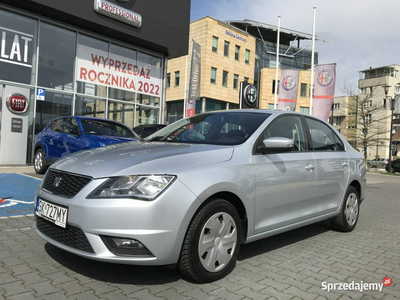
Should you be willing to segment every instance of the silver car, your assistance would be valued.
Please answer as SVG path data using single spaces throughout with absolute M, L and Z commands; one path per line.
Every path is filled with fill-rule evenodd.
M 248 243 L 306 225 L 328 219 L 337 230 L 348 232 L 355 228 L 359 215 L 359 206 L 365 196 L 366 168 L 362 155 L 351 147 L 331 125 L 312 116 L 292 112 L 261 110 L 237 110 L 206 113 L 180 120 L 160 130 L 143 141 L 130 142 L 82 151 L 57 161 L 47 172 L 41 186 L 36 191 L 35 204 L 36 224 L 34 228 L 38 235 L 55 246 L 84 257 L 106 262 L 140 265 L 176 265 L 185 276 L 200 283 L 221 279 L 233 270 L 241 244 Z

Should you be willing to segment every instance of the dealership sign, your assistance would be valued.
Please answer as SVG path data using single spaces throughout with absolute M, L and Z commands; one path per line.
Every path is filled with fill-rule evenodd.
M 20 94 L 11 94 L 6 100 L 6 105 L 9 110 L 13 113 L 20 114 L 24 113 L 27 109 L 29 104 L 29 101 L 24 95 Z
M 0 42 L 0 61 L 3 62 L 22 66 L 32 68 L 31 55 L 31 50 L 33 38 L 33 35 L 21 32 L 6 28 L 0 27 L 0 33 L 1 37 Z
M 105 86 L 157 97 L 160 97 L 161 91 L 161 67 L 137 60 L 133 58 L 118 55 L 83 45 L 78 45 L 77 59 L 76 78 L 78 81 Z
M 140 28 L 142 24 L 142 19 L 141 15 L 105 0 L 94 0 L 94 8 L 96 12 L 126 23 L 133 26 Z

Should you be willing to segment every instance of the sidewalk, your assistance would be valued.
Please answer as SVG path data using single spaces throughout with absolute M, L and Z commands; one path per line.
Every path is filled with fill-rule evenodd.
M 27 173 L 35 173 L 33 165 L 29 166 L 30 165 L 1 165 L 0 168 L 0 173 L 22 173 L 20 174 Z

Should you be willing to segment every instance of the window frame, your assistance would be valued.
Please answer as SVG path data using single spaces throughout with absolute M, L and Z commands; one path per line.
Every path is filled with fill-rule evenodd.
M 291 113 L 287 113 L 278 116 L 269 123 L 258 137 L 253 146 L 252 156 L 253 155 L 275 155 L 276 153 L 264 154 L 262 154 L 258 148 L 258 147 L 262 142 L 262 138 L 269 127 L 273 125 L 275 122 L 284 117 L 290 116 L 295 117 L 299 117 L 301 124 L 305 141 L 306 150 L 302 151 L 293 151 L 282 153 L 278 153 L 279 154 L 287 154 L 292 155 L 296 153 L 302 153 L 311 152 L 313 151 L 312 146 L 310 142 L 309 127 L 308 129 L 307 123 L 303 115 L 295 114 Z
M 212 52 L 214 53 L 218 53 L 218 42 L 219 38 L 215 36 L 213 36 L 212 39 Z M 216 41 L 216 46 L 214 46 L 214 41 Z
M 166 88 L 170 88 L 170 77 L 171 73 L 167 73 L 166 80 Z
M 228 76 L 229 72 L 224 70 L 223 70 L 222 85 L 223 87 L 227 87 L 228 85 Z
M 249 64 L 250 62 L 250 51 L 249 49 L 245 49 L 245 64 Z
M 235 46 L 235 59 L 236 61 L 240 61 L 240 46 L 236 45 Z
M 233 79 L 233 88 L 237 90 L 239 86 L 239 76 L 238 74 L 234 74 Z
M 225 57 L 229 57 L 229 54 L 230 42 L 225 40 L 224 43 L 224 55 Z
M 175 87 L 179 86 L 180 82 L 180 71 L 175 71 L 175 83 L 174 81 L 175 85 L 174 85 Z
M 211 67 L 210 82 L 212 84 L 216 84 L 217 76 L 217 68 Z M 213 70 L 215 70 L 215 76 L 213 80 L 213 77 Z

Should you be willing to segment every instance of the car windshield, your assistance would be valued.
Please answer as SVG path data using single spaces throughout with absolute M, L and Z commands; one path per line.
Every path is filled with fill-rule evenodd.
M 111 121 L 101 120 L 81 119 L 82 126 L 84 131 L 85 135 L 101 135 L 112 136 L 132 138 L 137 137 L 138 139 L 138 136 L 134 134 L 131 130 L 124 126 L 120 124 Z
M 156 132 L 144 140 L 149 141 L 159 141 L 185 143 L 194 143 L 220 145 L 237 145 L 242 143 L 248 139 L 254 132 L 266 119 L 271 114 L 266 114 L 236 111 L 232 112 L 206 113 L 180 120 Z

